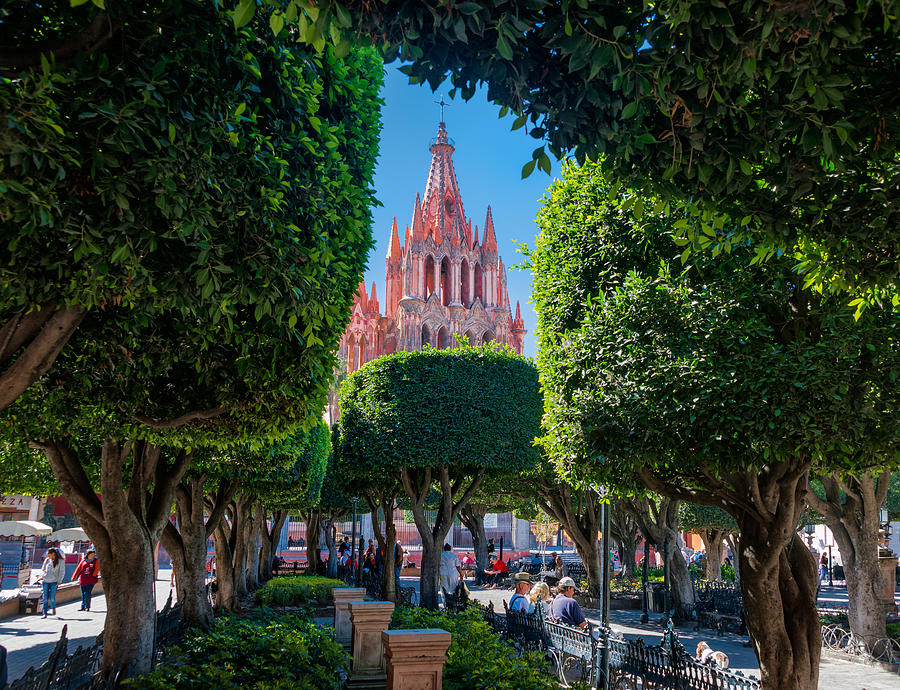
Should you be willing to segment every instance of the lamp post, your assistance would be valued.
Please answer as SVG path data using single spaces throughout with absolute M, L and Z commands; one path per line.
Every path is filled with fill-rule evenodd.
M 646 536 L 644 538 L 643 554 L 642 581 L 642 614 L 640 620 L 642 624 L 646 624 L 649 620 L 648 609 L 649 611 L 648 590 L 648 577 L 649 543 Z
M 351 500 L 353 507 L 353 516 L 352 529 L 351 544 L 350 567 L 351 585 L 354 580 L 356 572 L 355 563 L 356 536 L 357 514 L 357 506 L 359 498 L 355 496 L 351 498 Z

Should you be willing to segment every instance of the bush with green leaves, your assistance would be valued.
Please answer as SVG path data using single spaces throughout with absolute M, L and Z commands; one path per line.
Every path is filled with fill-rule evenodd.
M 338 690 L 342 688 L 351 659 L 336 641 L 328 628 L 320 627 L 298 616 L 279 616 L 268 613 L 254 618 L 241 620 L 229 615 L 217 619 L 208 633 L 193 629 L 187 633 L 182 644 L 174 648 L 154 673 L 126 681 L 126 687 L 144 690 L 169 690 L 183 688 L 236 688 L 253 687 L 259 689 L 290 688 L 294 690 Z
M 270 580 L 260 589 L 255 594 L 256 602 L 263 606 L 299 606 L 313 604 L 324 604 L 332 602 L 332 590 L 337 587 L 342 587 L 346 585 L 340 580 L 327 578 L 319 576 L 297 576 L 293 577 L 277 577 Z
M 459 614 L 431 611 L 421 608 L 404 607 L 395 609 L 391 623 L 391 629 L 440 629 L 449 632 L 452 637 L 443 673 L 443 687 L 447 690 L 537 690 L 557 688 L 558 684 L 545 656 L 529 652 L 520 656 L 489 627 L 475 606 Z

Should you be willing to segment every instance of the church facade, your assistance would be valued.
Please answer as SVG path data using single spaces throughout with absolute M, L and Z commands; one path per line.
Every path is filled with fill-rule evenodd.
M 481 231 L 465 213 L 452 159 L 454 147 L 447 134 L 445 123 L 441 122 L 437 134 L 430 147 L 432 158 L 423 196 L 416 195 L 410 223 L 406 227 L 401 245 L 396 215 L 393 220 L 386 260 L 385 306 L 382 314 L 374 282 L 369 293 L 362 280 L 353 304 L 351 320 L 340 341 L 339 355 L 351 373 L 370 360 L 399 350 L 414 351 L 429 345 L 436 348 L 456 347 L 458 335 L 467 337 L 470 344 L 477 345 L 492 341 L 508 345 L 522 355 L 526 333 L 518 301 L 513 315 L 507 290 L 506 269 L 499 255 L 490 205 Z

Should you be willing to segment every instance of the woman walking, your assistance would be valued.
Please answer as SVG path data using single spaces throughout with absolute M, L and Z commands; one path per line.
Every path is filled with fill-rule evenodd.
M 42 584 L 42 618 L 47 618 L 48 615 L 56 615 L 56 596 L 58 585 L 64 576 L 65 564 L 60 552 L 55 548 L 49 548 L 42 564 L 40 580 Z
M 97 583 L 99 575 L 99 569 L 95 551 L 92 547 L 86 553 L 76 568 L 72 577 L 72 582 L 78 577 L 81 590 L 81 607 L 78 611 L 90 611 L 90 607 L 93 587 Z

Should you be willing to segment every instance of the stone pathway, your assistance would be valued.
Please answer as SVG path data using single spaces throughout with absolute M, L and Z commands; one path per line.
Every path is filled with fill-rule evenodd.
M 900 675 L 888 672 L 881 668 L 823 657 L 820 667 L 819 690 L 900 690 Z M 724 633 L 720 638 L 715 631 L 702 628 L 695 633 L 693 623 L 677 627 L 679 638 L 688 650 L 694 650 L 699 641 L 705 641 L 714 649 L 725 652 L 729 657 L 731 669 L 739 670 L 746 675 L 759 676 L 758 664 L 752 649 L 742 646 L 750 638 L 732 633 Z M 651 614 L 647 624 L 640 624 L 641 611 L 637 610 L 612 610 L 610 614 L 611 628 L 629 639 L 644 638 L 648 644 L 657 644 L 661 638 L 660 614 Z M 512 594 L 510 590 L 484 590 L 467 583 L 473 597 L 485 603 L 492 601 L 496 610 L 503 612 L 503 600 L 508 601 Z M 600 611 L 585 610 L 586 619 L 599 625 Z M 404 586 L 418 585 L 416 580 L 404 578 Z M 838 592 L 833 592 L 830 597 L 838 601 L 841 597 Z
M 105 596 L 100 594 L 93 597 L 90 612 L 80 612 L 80 599 L 57 606 L 58 616 L 44 619 L 38 614 L 0 620 L 0 643 L 8 649 L 9 682 L 19 678 L 31 666 L 37 667 L 45 662 L 60 636 L 63 626 L 67 625 L 68 652 L 72 653 L 79 646 L 90 646 L 103 629 L 107 610 Z M 163 608 L 170 592 L 170 570 L 160 570 L 156 586 L 157 609 Z

